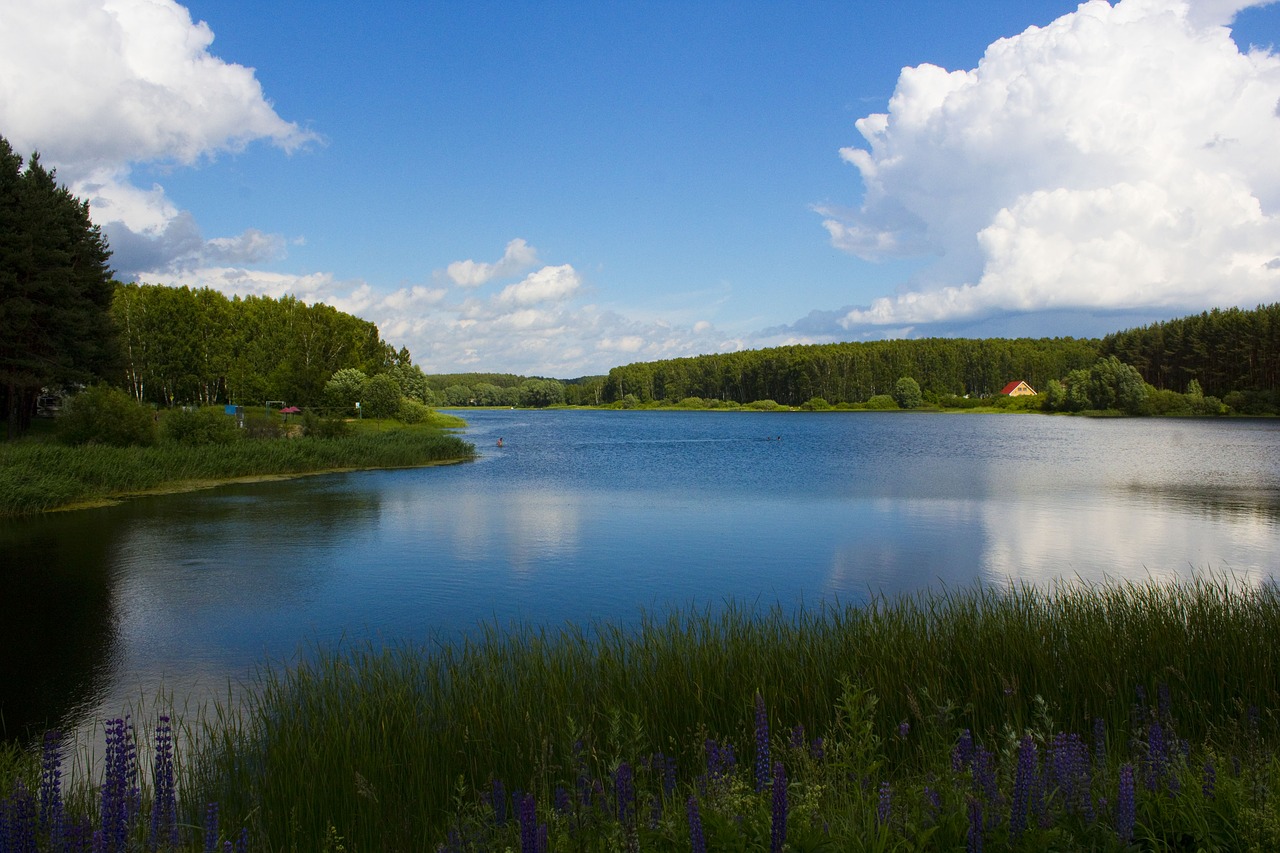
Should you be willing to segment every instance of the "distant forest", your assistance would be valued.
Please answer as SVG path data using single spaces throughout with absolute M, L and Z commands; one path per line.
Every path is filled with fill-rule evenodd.
M 1136 368 L 1147 383 L 1159 390 L 1185 391 L 1192 379 L 1197 380 L 1205 393 L 1223 398 L 1236 394 L 1234 408 L 1274 405 L 1280 374 L 1280 307 L 1279 303 L 1250 310 L 1232 309 L 1219 310 L 1121 332 L 1098 339 L 922 339 L 793 346 L 631 364 L 613 369 L 599 384 L 600 402 L 608 404 L 632 397 L 638 402 L 677 401 L 692 397 L 745 404 L 756 400 L 773 400 L 782 405 L 798 406 L 815 397 L 833 404 L 865 402 L 875 395 L 889 393 L 902 376 L 916 380 L 928 400 L 949 395 L 979 397 L 997 394 L 1008 382 L 1022 380 L 1038 389 L 1111 354 Z M 586 379 L 580 397 L 594 383 Z

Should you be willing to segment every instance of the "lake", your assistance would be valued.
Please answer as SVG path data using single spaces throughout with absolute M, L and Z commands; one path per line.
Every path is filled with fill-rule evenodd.
M 983 582 L 1179 578 L 1213 570 L 1260 582 L 1275 576 L 1280 545 L 1280 420 L 1094 419 L 1024 415 L 469 410 L 462 412 L 481 458 L 461 465 L 319 476 L 136 499 L 117 506 L 0 521 L 0 714 L 8 737 L 54 724 L 72 729 L 168 691 L 180 709 L 226 694 L 265 662 L 289 662 L 319 643 L 453 641 L 489 624 L 635 621 L 642 611 L 737 604 L 790 609 Z

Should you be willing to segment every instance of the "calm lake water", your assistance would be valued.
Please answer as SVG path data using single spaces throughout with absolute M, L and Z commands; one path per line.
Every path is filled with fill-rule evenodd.
M 642 610 L 739 605 L 788 608 L 984 582 L 1174 578 L 1212 570 L 1260 581 L 1276 575 L 1280 541 L 1280 421 L 1093 420 L 1084 418 L 883 413 L 718 413 L 551 411 L 467 411 L 468 435 L 483 456 L 472 464 L 323 476 L 132 500 L 119 506 L 0 522 L 0 714 L 9 737 L 51 723 L 74 728 L 170 690 L 178 707 L 225 693 L 265 662 L 288 662 L 319 643 L 456 639 L 485 624 L 635 621 Z

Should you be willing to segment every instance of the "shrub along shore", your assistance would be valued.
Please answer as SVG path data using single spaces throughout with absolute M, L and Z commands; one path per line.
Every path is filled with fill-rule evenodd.
M 264 670 L 240 707 L 215 709 L 187 725 L 188 753 L 174 758 L 168 719 L 133 732 L 124 722 L 108 723 L 107 785 L 58 793 L 58 827 L 99 825 L 142 842 L 155 832 L 187 849 L 322 850 L 970 850 L 1273 850 L 1280 844 L 1276 711 L 1280 709 L 1280 590 L 1227 578 L 1203 577 L 1187 582 L 991 588 L 938 592 L 794 614 L 726 608 L 644 618 L 634 627 L 496 628 L 471 641 L 413 646 L 320 649 L 300 667 Z M 66 748 L 45 746 L 43 782 L 37 757 L 9 758 L 18 768 L 0 775 L 0 817 L 28 814 L 31 838 L 47 838 L 56 818 L 40 810 Z M 129 775 L 137 740 L 144 778 Z M 118 790 L 140 793 L 121 806 Z
M 473 459 L 474 446 L 434 425 L 389 425 L 379 432 L 370 424 L 341 436 L 303 435 L 196 444 L 166 441 L 150 446 L 116 446 L 100 443 L 68 445 L 32 438 L 0 445 L 0 515 L 15 515 L 98 504 L 144 493 L 189 490 L 237 480 L 319 473 L 341 470 L 408 467 Z M 449 425 L 462 424 L 455 418 L 434 416 Z

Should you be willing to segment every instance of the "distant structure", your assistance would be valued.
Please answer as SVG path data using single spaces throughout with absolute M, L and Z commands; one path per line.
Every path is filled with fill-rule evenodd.
M 1024 381 L 1013 381 L 1004 387 L 1000 393 L 1009 396 L 1022 396 L 1037 395 L 1036 391 Z

